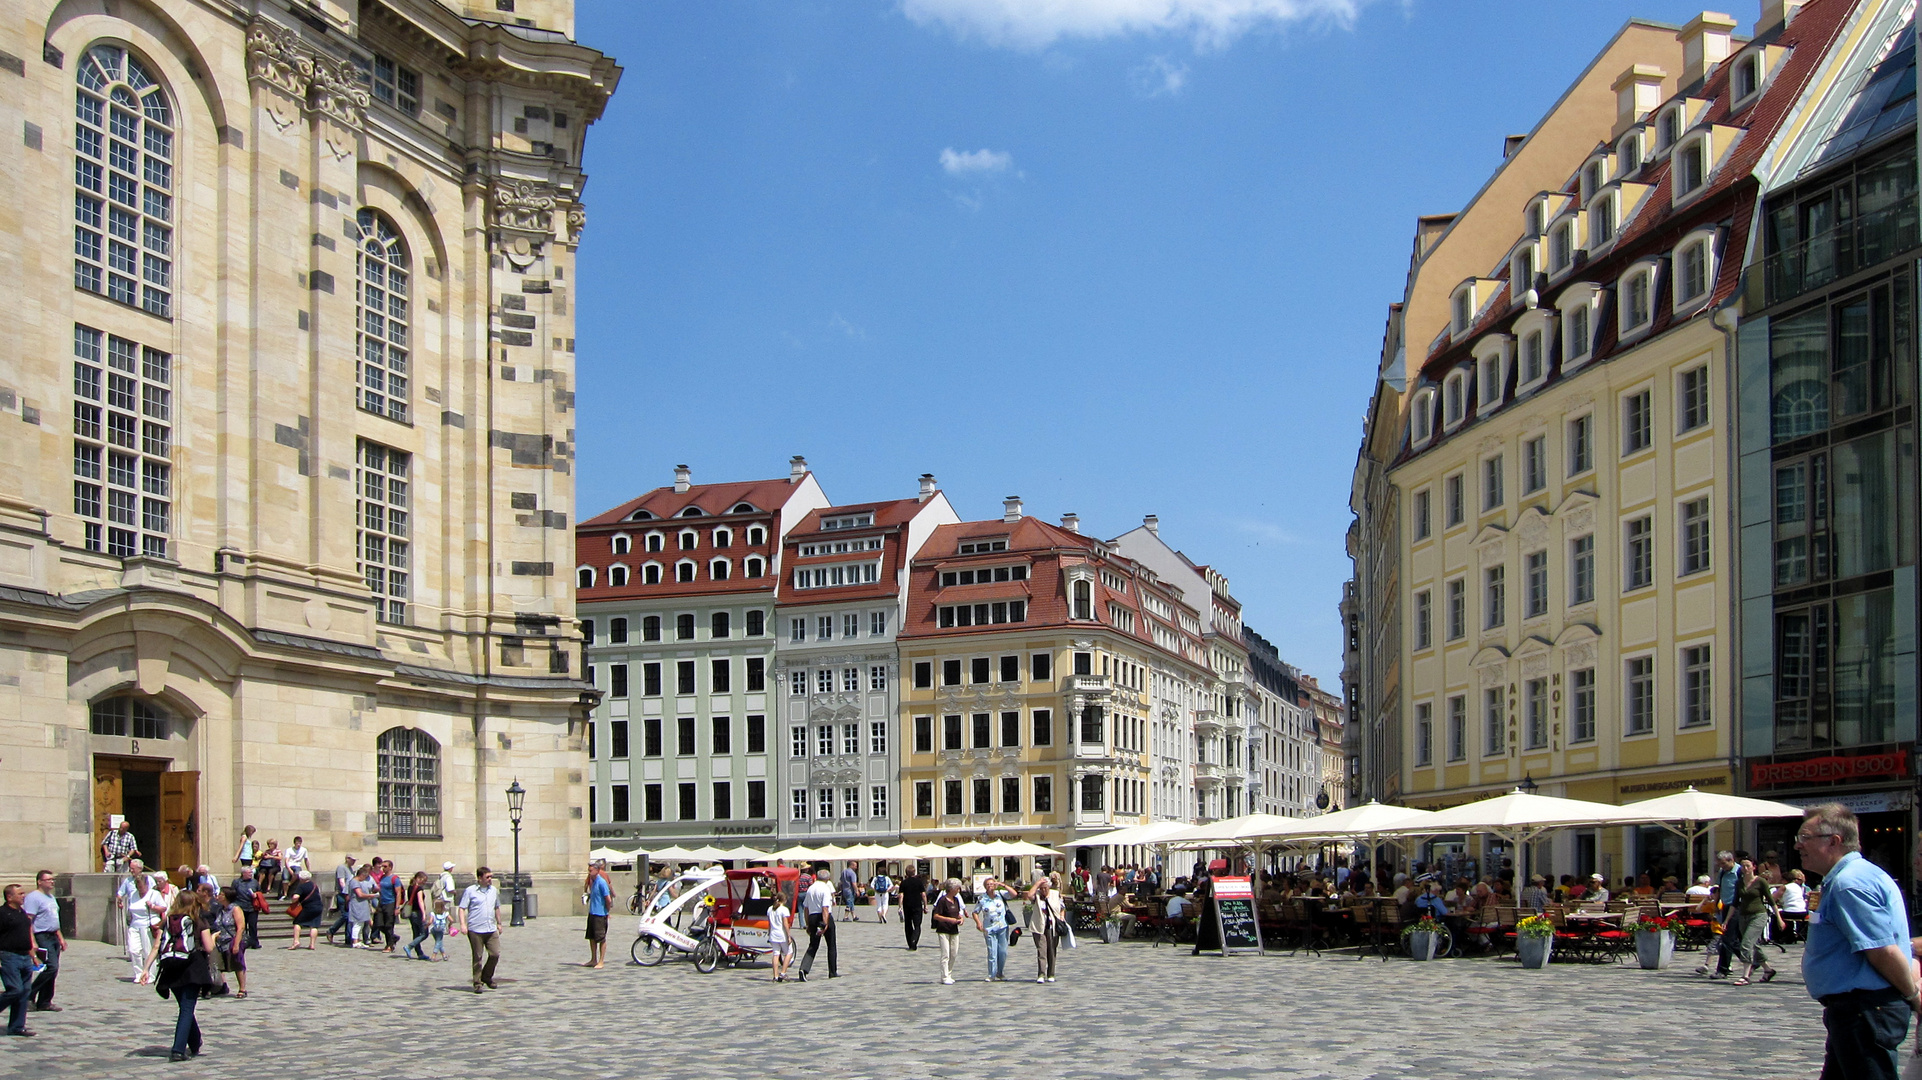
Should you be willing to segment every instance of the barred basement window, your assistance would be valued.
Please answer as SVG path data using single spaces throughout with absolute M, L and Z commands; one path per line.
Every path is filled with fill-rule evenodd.
M 359 237 L 356 255 L 356 347 L 360 408 L 403 423 L 409 420 L 408 256 L 399 233 L 385 217 L 365 207 L 357 213 Z
M 171 732 L 168 712 L 148 700 L 125 695 L 121 695 L 94 702 L 90 707 L 90 731 L 95 735 L 130 737 L 137 740 L 166 740 Z
M 377 745 L 378 807 L 378 832 L 383 837 L 439 838 L 441 833 L 439 789 L 440 744 L 426 732 L 409 728 L 392 728 L 380 735 Z
M 76 102 L 75 286 L 163 317 L 171 317 L 173 120 L 164 90 L 143 63 L 120 47 L 102 44 L 89 49 L 78 68 Z
M 407 601 L 410 594 L 409 568 L 410 540 L 408 473 L 411 455 L 365 440 L 357 441 L 357 520 L 360 526 L 357 543 L 361 570 L 374 599 L 377 620 L 397 624 L 407 622 Z
M 139 555 L 168 558 L 171 527 L 171 355 L 76 323 L 74 330 L 74 513 L 83 520 L 84 547 L 120 557 Z

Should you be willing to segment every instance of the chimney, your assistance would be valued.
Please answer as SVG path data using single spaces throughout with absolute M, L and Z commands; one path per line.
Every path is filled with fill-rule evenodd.
M 1807 0 L 1762 0 L 1761 16 L 1756 25 L 1755 32 L 1757 36 L 1768 30 L 1777 26 L 1787 26 L 1798 15 Z
M 691 471 L 688 465 L 683 464 L 675 466 L 674 475 L 674 490 L 678 493 L 686 493 L 691 487 Z
M 923 473 L 919 478 L 919 492 L 918 501 L 924 503 L 928 501 L 936 494 L 938 489 L 936 479 L 932 473 Z
M 1727 58 L 1731 51 L 1731 33 L 1740 24 L 1731 16 L 1716 12 L 1702 12 L 1683 27 L 1676 37 L 1683 47 L 1684 71 L 1680 81 L 1682 87 L 1693 86 L 1702 80 L 1714 66 Z
M 1618 136 L 1651 112 L 1663 99 L 1662 86 L 1667 74 L 1662 68 L 1641 64 L 1633 64 L 1615 81 L 1613 88 L 1617 97 L 1617 113 L 1613 133 Z
M 808 471 L 808 466 L 804 456 L 794 455 L 790 460 L 790 472 L 789 483 L 798 484 L 806 475 Z
M 1020 496 L 1010 496 L 1004 499 L 1004 522 L 1011 523 L 1020 521 L 1023 516 L 1023 504 Z
M 1157 535 L 1159 526 L 1158 516 L 1154 514 L 1148 514 L 1143 518 L 1143 523 L 1150 533 Z
M 1512 134 L 1504 137 L 1503 152 L 1503 160 L 1510 158 L 1528 138 L 1528 134 Z
M 1079 526 L 1080 524 L 1078 514 L 1072 512 L 1068 512 L 1063 515 L 1061 519 L 1061 527 L 1070 532 L 1079 534 L 1080 530 Z

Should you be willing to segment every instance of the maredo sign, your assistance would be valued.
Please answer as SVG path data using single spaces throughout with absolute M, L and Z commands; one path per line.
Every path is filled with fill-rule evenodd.
M 1897 749 L 1892 751 L 1864 754 L 1840 754 L 1786 761 L 1750 762 L 1750 787 L 1754 789 L 1811 784 L 1833 784 L 1875 779 L 1900 779 L 1910 776 L 1908 749 Z

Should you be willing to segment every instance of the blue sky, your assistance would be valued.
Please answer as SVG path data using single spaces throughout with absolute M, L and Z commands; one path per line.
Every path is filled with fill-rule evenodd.
M 1662 0 L 1549 2 L 1277 0 L 655 0 L 581 0 L 576 36 L 624 66 L 621 87 L 587 141 L 589 225 L 578 266 L 579 506 L 583 518 L 670 479 L 675 463 L 691 464 L 697 482 L 785 476 L 789 455 L 804 454 L 836 502 L 912 496 L 919 473 L 933 472 L 964 518 L 996 517 L 1007 494 L 1050 521 L 1077 511 L 1086 531 L 1113 537 L 1158 513 L 1164 539 L 1228 574 L 1249 623 L 1338 693 L 1348 485 L 1388 303 L 1399 299 L 1416 215 L 1460 208 L 1498 164 L 1503 135 L 1527 131 L 1631 14 L 1679 25 L 1701 9 Z M 1755 2 L 1733 12 L 1752 24 Z

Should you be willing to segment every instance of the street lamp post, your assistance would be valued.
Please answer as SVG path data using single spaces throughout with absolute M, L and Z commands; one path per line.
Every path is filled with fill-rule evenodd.
M 512 897 L 512 912 L 510 926 L 521 927 L 525 924 L 522 880 L 520 868 L 519 840 L 524 809 L 525 790 L 516 778 L 507 791 L 508 807 L 513 836 L 514 879 Z

